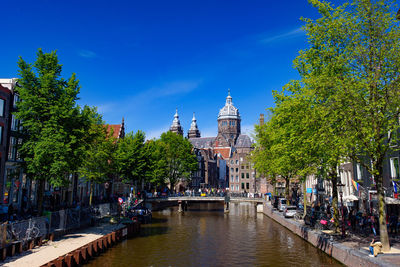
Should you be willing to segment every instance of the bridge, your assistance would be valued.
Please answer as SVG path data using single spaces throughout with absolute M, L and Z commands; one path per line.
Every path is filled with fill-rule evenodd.
M 261 204 L 264 202 L 263 198 L 238 197 L 231 197 L 227 198 L 224 196 L 169 196 L 167 197 L 149 198 L 145 201 L 153 205 L 159 203 L 166 203 L 170 202 L 174 203 L 178 203 L 179 208 L 179 212 L 183 211 L 188 202 L 224 202 L 225 206 L 225 212 L 229 212 L 229 203 L 231 202 L 235 203 L 242 202 L 249 202 L 257 204 Z

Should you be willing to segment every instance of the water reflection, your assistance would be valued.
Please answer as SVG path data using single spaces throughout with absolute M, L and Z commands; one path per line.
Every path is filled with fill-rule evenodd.
M 90 263 L 89 266 L 341 266 L 337 262 L 262 214 L 257 214 L 254 205 L 249 203 L 232 204 L 229 214 L 223 214 L 223 205 L 219 203 L 210 203 L 196 204 L 190 203 L 188 211 L 180 215 L 175 207 L 162 211 L 153 213 L 153 223 L 149 225 L 143 225 L 140 236 L 124 242 L 114 247 L 107 252 Z

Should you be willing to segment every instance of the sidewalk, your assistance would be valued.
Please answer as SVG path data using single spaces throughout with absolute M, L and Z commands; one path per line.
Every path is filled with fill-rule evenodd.
M 382 266 L 387 267 L 400 266 L 400 242 L 397 240 L 391 240 L 392 247 L 390 253 L 380 254 L 375 258 L 369 257 L 369 243 L 372 241 L 368 238 L 362 238 L 354 236 L 349 237 L 342 241 L 337 237 L 331 236 L 325 233 L 312 230 L 301 221 L 296 221 L 292 219 L 284 218 L 281 212 L 275 211 L 269 203 L 265 203 L 263 213 L 285 227 L 334 258 L 344 264 L 350 266 Z
M 60 239 L 52 242 L 50 241 L 46 244 L 34 249 L 22 253 L 14 257 L 8 258 L 4 261 L 2 266 L 24 267 L 28 266 L 31 267 L 40 266 L 58 258 L 95 240 L 107 234 L 124 227 L 124 225 L 117 225 L 105 224 L 100 226 L 83 229 L 72 234 L 66 235 Z

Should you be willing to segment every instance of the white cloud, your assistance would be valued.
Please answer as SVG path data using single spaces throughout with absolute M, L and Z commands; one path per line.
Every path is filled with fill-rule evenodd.
M 80 56 L 86 58 L 93 58 L 97 57 L 97 54 L 95 52 L 88 50 L 80 50 L 79 53 Z
M 148 140 L 152 140 L 150 139 L 156 138 L 156 139 L 160 137 L 162 133 L 163 133 L 169 130 L 169 125 L 164 125 L 163 127 L 155 129 L 149 130 L 151 131 L 146 132 L 146 139 Z
M 278 41 L 290 39 L 305 35 L 305 31 L 300 27 L 300 28 L 295 29 L 287 32 L 272 36 L 263 37 L 260 41 L 261 43 L 265 44 Z
M 167 82 L 159 86 L 153 87 L 149 89 L 143 91 L 137 94 L 132 96 L 128 96 L 124 98 L 119 101 L 112 101 L 98 104 L 98 109 L 99 113 L 103 114 L 114 113 L 116 108 L 121 113 L 131 113 L 137 110 L 146 105 L 150 105 L 153 101 L 159 98 L 176 95 L 189 93 L 197 88 L 201 81 L 191 81 L 177 81 Z
M 213 127 L 209 127 L 202 129 L 200 127 L 201 137 L 216 137 L 218 133 L 218 131 L 217 126 L 211 126 Z
M 247 135 L 252 139 L 254 139 L 255 132 L 254 131 L 254 125 L 252 124 L 248 124 L 250 125 L 243 125 L 241 126 L 241 130 L 242 134 L 246 134 Z

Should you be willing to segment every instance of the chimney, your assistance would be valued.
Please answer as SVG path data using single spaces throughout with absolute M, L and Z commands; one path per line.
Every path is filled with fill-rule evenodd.
M 262 126 L 264 125 L 264 114 L 260 114 L 259 125 Z

